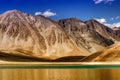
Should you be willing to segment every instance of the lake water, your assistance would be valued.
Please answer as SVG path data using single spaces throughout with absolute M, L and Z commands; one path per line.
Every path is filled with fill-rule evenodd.
M 0 80 L 120 80 L 120 65 L 119 65 L 120 63 L 71 63 L 73 62 L 69 63 L 31 63 L 27 62 L 29 63 L 2 63 L 0 67 Z

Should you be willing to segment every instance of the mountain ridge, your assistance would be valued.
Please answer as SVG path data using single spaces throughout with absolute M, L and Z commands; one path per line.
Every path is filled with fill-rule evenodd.
M 60 26 L 54 23 L 50 20 L 49 19 L 42 16 L 32 16 L 22 12 L 15 10 L 11 10 L 13 11 L 8 11 L 0 15 L 0 21 L 1 39 L 1 47 L 0 49 L 9 49 L 14 51 L 15 50 L 19 49 L 25 51 L 29 51 L 35 56 L 43 57 L 45 56 L 47 57 L 51 56 L 51 58 L 53 58 L 59 56 L 59 57 L 64 56 L 69 54 L 70 55 L 79 54 L 84 55 L 87 53 L 83 54 L 80 53 L 82 53 L 69 38 L 66 34 L 61 28 Z M 73 53 L 74 52 L 76 53 Z
M 45 17 L 41 15 L 37 16 L 33 16 L 29 14 L 27 14 L 17 10 L 11 10 L 13 11 L 8 11 L 2 14 L 0 14 L 0 51 L 5 50 L 10 51 L 15 54 L 21 54 L 31 55 L 35 57 L 44 58 L 56 59 L 61 57 L 70 56 L 88 56 L 94 53 L 102 50 L 120 40 L 119 34 L 118 30 L 117 32 L 114 30 L 102 24 L 97 21 L 92 19 L 87 21 L 83 21 L 76 18 L 71 18 L 63 19 L 55 21 Z M 18 51 L 21 50 L 21 52 Z

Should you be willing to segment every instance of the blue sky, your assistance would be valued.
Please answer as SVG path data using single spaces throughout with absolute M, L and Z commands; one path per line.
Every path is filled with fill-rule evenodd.
M 16 9 L 24 12 L 27 13 L 34 15 L 36 12 L 41 14 L 42 15 L 50 14 L 47 17 L 51 16 L 51 18 L 56 20 L 57 19 L 66 18 L 75 17 L 80 19 L 84 21 L 87 20 L 94 18 L 100 21 L 102 22 L 100 23 L 112 24 L 119 23 L 120 21 L 120 0 L 0 0 L 0 13 L 2 13 L 8 10 Z

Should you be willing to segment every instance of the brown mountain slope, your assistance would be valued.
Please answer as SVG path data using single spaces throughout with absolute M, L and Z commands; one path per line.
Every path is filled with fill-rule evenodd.
M 0 62 L 51 62 L 53 60 L 50 59 L 40 58 L 29 55 L 28 55 L 14 54 L 10 52 L 7 53 L 6 51 L 0 51 Z
M 17 54 L 15 54 L 10 51 L 0 51 L 0 62 L 77 62 L 85 57 L 86 56 L 70 56 L 62 57 L 55 59 L 51 59 L 41 58 L 30 55 L 20 54 L 21 51 L 19 51 L 19 53 L 16 51 Z
M 15 52 L 20 50 L 22 52 L 19 54 L 33 55 L 31 56 L 46 58 L 57 58 L 65 56 L 73 56 L 80 55 L 84 56 L 88 55 L 89 51 L 87 54 L 87 52 L 85 53 L 83 49 L 78 48 L 76 44 L 74 44 L 74 43 L 64 31 L 61 27 L 49 19 L 42 16 L 32 16 L 28 14 L 20 12 L 21 11 L 14 10 L 10 10 L 12 11 L 8 11 L 0 15 L 0 50 L 5 50 L 10 51 L 15 54 L 17 53 Z
M 87 26 L 88 29 L 90 30 L 94 30 L 107 39 L 113 40 L 114 41 L 119 41 L 120 39 L 120 37 L 117 35 L 116 34 L 114 30 L 104 25 L 93 19 L 90 20 L 85 22 Z
M 36 57 L 36 58 L 54 59 L 60 58 L 58 61 L 62 59 L 62 60 L 66 60 L 66 59 L 71 61 L 70 57 L 71 58 L 77 58 L 77 60 L 81 59 L 81 56 L 87 56 L 93 53 L 100 51 L 113 44 L 116 42 L 118 42 L 120 38 L 119 33 L 120 31 L 112 29 L 100 23 L 93 19 L 88 21 L 84 22 L 78 19 L 74 18 L 62 19 L 63 20 L 54 21 L 49 19 L 45 17 L 40 15 L 36 16 L 34 16 L 24 13 L 20 11 L 14 10 L 10 10 L 12 11 L 8 11 L 0 15 L 0 51 L 5 51 L 6 54 L 6 52 L 9 54 L 29 56 Z M 96 56 L 98 55 L 97 53 Z
M 62 26 L 62 27 L 70 37 L 76 44 L 77 45 L 79 46 L 77 47 L 84 47 L 85 50 L 87 50 L 92 53 L 103 50 L 105 47 L 110 45 L 114 43 L 114 41 L 110 38 L 106 38 L 104 35 L 104 33 L 108 34 L 110 32 L 105 30 L 108 29 L 108 30 L 110 29 L 112 31 L 111 29 L 105 26 L 94 20 L 90 20 L 84 23 L 84 22 L 75 18 L 69 18 L 67 19 L 63 19 L 58 21 L 58 24 Z M 98 32 L 97 28 L 98 29 L 99 29 L 99 27 L 101 31 L 104 31 L 102 32 Z
M 115 35 L 119 37 L 120 39 L 120 27 L 115 27 L 111 29 L 115 30 L 114 31 Z
M 108 48 L 108 49 L 103 50 L 105 51 L 98 52 L 87 57 L 79 61 L 86 62 L 115 62 L 120 61 L 120 42 L 118 43 L 117 43 L 109 47 Z

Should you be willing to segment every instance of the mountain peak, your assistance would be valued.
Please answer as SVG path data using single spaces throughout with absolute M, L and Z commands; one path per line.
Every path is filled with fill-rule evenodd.
M 2 14 L 19 14 L 24 13 L 18 10 L 8 10 L 10 11 L 6 11 L 6 12 Z
M 85 22 L 95 22 L 100 23 L 98 21 L 94 19 L 91 19 Z
M 8 22 L 13 22 L 11 21 L 15 22 L 13 21 L 18 21 L 22 20 L 20 21 L 26 20 L 24 19 L 28 17 L 28 14 L 25 13 L 17 10 L 10 10 L 8 11 L 7 11 L 4 13 L 0 15 L 0 21 L 5 22 L 10 21 Z
M 67 19 L 76 20 L 80 20 L 74 17 L 72 17 Z
M 6 12 L 21 12 L 19 10 L 13 9 L 15 10 L 10 10 Z
M 69 21 L 72 22 L 70 21 L 75 22 L 83 22 L 83 21 L 77 18 L 73 17 L 69 18 L 58 20 L 61 21 Z

